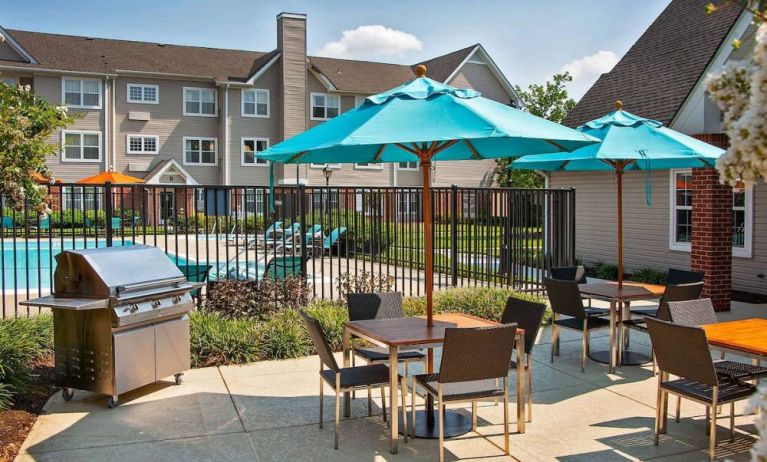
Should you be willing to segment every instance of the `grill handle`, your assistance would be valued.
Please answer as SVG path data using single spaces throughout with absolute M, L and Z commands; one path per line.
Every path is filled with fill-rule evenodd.
M 177 277 L 157 280 L 148 282 L 119 286 L 116 289 L 118 297 L 123 294 L 151 289 L 159 287 L 166 287 L 172 285 L 177 286 L 181 284 L 185 284 L 187 281 L 185 277 L 181 276 L 182 277 Z

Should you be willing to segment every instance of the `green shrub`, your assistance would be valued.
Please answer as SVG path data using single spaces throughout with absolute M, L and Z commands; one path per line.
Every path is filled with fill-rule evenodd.
M 595 265 L 594 270 L 595 276 L 600 279 L 611 280 L 615 280 L 617 277 L 618 269 L 617 265 L 601 262 L 600 262 Z
M 258 361 L 260 359 L 259 350 L 260 333 L 258 328 L 258 324 L 250 320 L 226 319 L 217 313 L 191 312 L 190 317 L 192 367 L 204 367 L 217 365 L 240 364 Z
M 294 276 L 289 276 L 282 280 L 271 278 L 265 278 L 259 281 L 249 281 L 234 279 L 228 279 L 217 281 L 211 284 L 208 295 L 205 299 L 205 310 L 218 313 L 223 317 L 231 319 L 244 318 L 255 318 L 261 320 L 269 319 L 273 315 L 282 311 L 300 309 L 308 304 L 311 296 L 310 286 L 305 279 Z
M 260 349 L 261 357 L 268 359 L 282 359 L 295 358 L 309 355 L 313 350 L 313 345 L 298 311 L 288 310 L 277 313 L 260 325 Z
M 336 351 L 341 351 L 343 344 L 343 331 L 344 325 L 348 320 L 348 311 L 347 307 L 334 302 L 324 300 L 315 302 L 306 308 L 306 313 L 318 320 L 328 342 L 332 349 Z
M 393 276 L 381 274 L 377 275 L 370 272 L 364 271 L 358 274 L 350 273 L 346 273 L 339 275 L 336 279 L 336 287 L 340 296 L 345 299 L 347 294 L 352 293 L 368 293 L 389 292 L 393 290 L 395 280 Z
M 630 279 L 639 282 L 651 284 L 665 284 L 667 276 L 666 272 L 660 271 L 653 268 L 643 268 L 633 273 L 630 277 Z
M 52 317 L 48 315 L 41 315 L 33 318 L 25 318 L 0 320 L 0 410 L 7 409 L 15 394 L 23 393 L 26 387 L 34 377 L 33 362 L 52 353 L 53 329 Z

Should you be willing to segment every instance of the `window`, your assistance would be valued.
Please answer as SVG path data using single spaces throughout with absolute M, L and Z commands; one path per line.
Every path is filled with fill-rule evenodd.
M 311 120 L 326 120 L 337 116 L 340 112 L 340 95 L 332 95 L 321 93 L 311 93 Z
M 397 212 L 401 218 L 411 220 L 418 220 L 420 217 L 420 208 L 421 194 L 415 190 L 402 190 L 397 195 Z
M 0 83 L 2 83 L 6 85 L 14 87 L 18 85 L 18 80 L 14 77 L 0 77 Z
M 214 117 L 217 115 L 216 90 L 212 89 L 200 88 L 184 87 L 184 100 L 183 115 L 190 116 L 199 116 Z
M 84 108 L 101 109 L 101 81 L 90 79 L 80 79 L 62 78 L 62 99 L 67 106 L 77 108 Z
M 383 164 L 379 163 L 357 163 L 359 164 L 354 164 L 354 169 L 363 170 L 383 170 Z
M 64 130 L 62 133 L 62 162 L 101 162 L 101 132 L 93 131 L 74 131 Z
M 671 170 L 670 222 L 670 249 L 675 250 L 690 251 L 692 240 L 692 217 L 693 203 L 692 174 L 690 170 Z M 752 233 L 753 213 L 752 190 L 740 187 L 733 190 L 732 212 L 733 216 L 733 231 L 732 244 L 734 256 L 750 258 L 752 254 Z
M 127 103 L 159 104 L 159 89 L 158 85 L 138 84 L 127 84 Z
M 217 138 L 188 137 L 184 137 L 184 165 L 192 165 L 213 166 L 217 165 Z
M 244 204 L 244 209 L 246 214 L 264 215 L 264 191 L 260 190 L 246 189 L 245 191 Z
M 733 189 L 733 241 L 732 243 L 734 256 L 752 258 L 752 224 L 753 218 L 752 197 L 753 189 L 740 186 Z
M 63 210 L 73 210 L 86 211 L 101 210 L 102 200 L 102 187 L 95 187 L 67 186 L 62 188 L 61 206 Z
M 269 140 L 266 138 L 241 138 L 241 166 L 267 166 L 269 161 L 256 157 L 256 154 L 266 150 L 269 146 Z
M 270 115 L 270 95 L 269 90 L 261 89 L 244 89 L 242 92 L 242 104 L 241 113 L 242 117 L 259 117 L 268 118 Z
M 158 154 L 159 137 L 155 135 L 133 135 L 129 134 L 127 137 L 127 154 Z
M 326 167 L 332 170 L 342 169 L 341 168 L 341 164 L 339 163 L 319 164 L 311 163 L 309 168 L 316 169 L 323 169 Z
M 397 165 L 397 169 L 400 170 L 419 170 L 419 166 L 417 161 L 415 162 L 399 162 Z

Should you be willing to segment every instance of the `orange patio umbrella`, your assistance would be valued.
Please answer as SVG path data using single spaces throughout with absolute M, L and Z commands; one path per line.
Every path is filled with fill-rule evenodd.
M 112 171 L 107 171 L 78 180 L 75 184 L 86 184 L 99 185 L 107 183 L 125 184 L 136 183 L 144 183 L 143 179 L 138 178 Z

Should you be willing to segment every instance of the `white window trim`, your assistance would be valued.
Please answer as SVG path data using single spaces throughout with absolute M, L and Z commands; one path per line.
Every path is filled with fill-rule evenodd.
M 70 108 L 85 109 L 102 109 L 103 103 L 103 82 L 98 79 L 93 79 L 73 77 L 61 77 L 61 102 L 65 105 Z M 82 82 L 89 81 L 94 81 L 98 83 L 99 91 L 98 89 L 99 101 L 98 105 L 93 106 L 87 105 L 72 105 L 66 104 L 66 98 L 65 81 L 68 80 L 81 80 L 81 100 L 82 98 Z
M 127 103 L 136 104 L 159 104 L 159 85 L 145 84 L 128 83 L 126 88 L 127 90 L 127 95 L 126 97 Z M 143 88 L 154 88 L 156 97 L 155 101 L 149 101 L 143 100 Z M 130 92 L 131 87 L 140 87 L 142 90 L 142 100 L 135 100 L 131 99 Z
M 185 136 L 182 140 L 182 165 L 188 166 L 205 167 L 214 167 L 218 166 L 219 162 L 218 151 L 219 145 L 217 137 L 209 137 L 189 136 Z M 215 145 L 214 157 L 215 161 L 214 163 L 206 163 L 198 162 L 200 163 L 187 162 L 186 157 L 186 144 L 187 140 L 214 141 Z
M 397 170 L 402 171 L 419 171 L 420 169 L 418 165 L 414 168 L 407 167 L 403 167 L 399 164 L 406 162 L 396 162 L 396 166 Z M 417 164 L 419 163 L 415 161 L 413 161 Z M 412 162 L 408 162 L 406 163 L 410 163 Z
M 251 89 L 241 89 L 241 117 L 258 118 L 270 118 L 271 109 L 270 90 L 268 89 L 255 88 Z M 266 115 L 252 114 L 247 114 L 245 111 L 245 100 L 244 95 L 248 92 L 265 92 L 267 99 L 267 111 Z
M 200 87 L 182 87 L 182 112 L 183 116 L 200 117 L 218 117 L 218 96 L 217 89 L 212 88 Z M 214 114 L 191 113 L 186 111 L 186 94 L 187 90 L 213 91 L 214 95 Z
M 159 153 L 159 135 L 130 134 L 126 134 L 126 154 L 150 155 L 154 155 Z M 135 151 L 131 150 L 130 145 L 130 137 L 155 138 L 155 147 L 156 147 L 154 151 Z M 143 147 L 143 141 L 142 144 Z
M 246 163 L 244 158 L 245 152 L 243 148 L 245 141 L 254 141 L 254 147 L 256 146 L 258 141 L 263 141 L 266 143 L 266 147 L 269 148 L 270 144 L 269 138 L 259 137 L 241 137 L 240 141 L 241 161 L 241 166 L 246 167 L 261 167 L 261 168 L 269 166 L 269 162 L 265 163 L 260 163 L 256 162 L 252 163 Z
M 381 163 L 368 163 L 368 165 L 366 165 L 354 164 L 354 169 L 357 170 L 371 170 L 380 171 L 384 170 L 384 165 Z
M 745 239 L 743 247 L 733 247 L 732 257 L 749 258 L 753 258 L 753 235 L 754 231 L 753 226 L 753 186 L 744 189 L 744 212 L 745 218 L 744 223 L 745 227 L 744 234 Z
M 676 197 L 676 175 L 680 173 L 691 173 L 691 169 L 670 169 L 669 192 L 669 249 L 677 251 L 691 252 L 692 243 L 680 243 L 675 241 L 676 231 L 676 209 L 675 205 Z M 732 247 L 732 254 L 734 257 L 747 258 L 752 258 L 753 254 L 753 188 L 749 188 L 745 190 L 745 238 L 744 247 Z
M 342 112 L 341 109 L 341 105 L 342 103 L 340 95 L 320 92 L 310 92 L 310 120 L 321 121 L 326 121 L 332 119 L 327 117 L 322 118 L 318 117 L 314 117 L 314 96 L 317 95 L 317 96 L 321 95 L 326 98 L 326 102 L 329 97 L 338 98 L 338 115 L 340 116 Z M 323 106 L 326 108 L 328 106 Z
M 321 163 L 323 164 L 315 163 L 310 163 L 309 165 L 310 169 L 321 170 L 322 170 L 326 167 L 327 167 L 331 170 L 340 170 L 342 167 L 340 163 Z
M 102 162 L 103 158 L 102 131 L 68 130 L 61 130 L 61 149 L 60 158 L 61 162 L 72 163 L 98 163 Z M 98 159 L 83 159 L 83 147 L 81 143 L 80 149 L 80 159 L 67 159 L 65 155 L 65 139 L 67 134 L 76 134 L 81 136 L 81 142 L 82 144 L 82 135 L 98 135 L 98 149 L 99 155 Z

